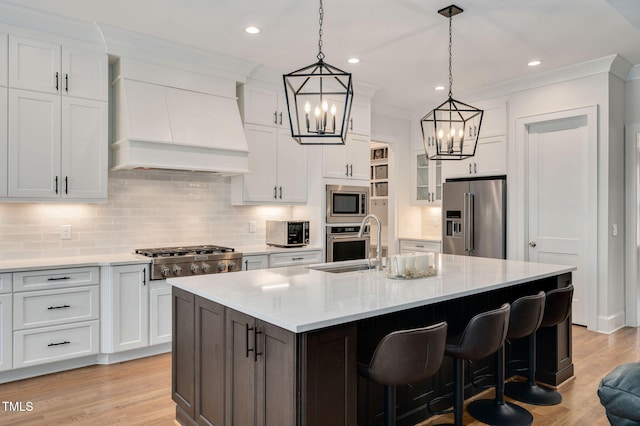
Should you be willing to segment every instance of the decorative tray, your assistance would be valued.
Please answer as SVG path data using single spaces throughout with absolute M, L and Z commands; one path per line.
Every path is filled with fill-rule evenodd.
M 405 271 L 402 275 L 396 275 L 392 273 L 387 273 L 387 278 L 394 279 L 402 280 L 406 280 L 422 278 L 429 277 L 437 275 L 437 269 L 431 266 L 426 270 L 409 270 Z

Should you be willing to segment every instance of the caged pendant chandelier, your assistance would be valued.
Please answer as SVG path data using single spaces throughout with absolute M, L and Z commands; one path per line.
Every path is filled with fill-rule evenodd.
M 300 145 L 345 145 L 353 95 L 352 78 L 350 74 L 324 62 L 325 55 L 322 51 L 322 28 L 324 15 L 323 1 L 320 0 L 319 15 L 319 34 L 317 62 L 293 72 L 283 75 L 287 105 L 292 136 Z
M 460 160 L 474 156 L 480 132 L 483 114 L 482 110 L 456 100 L 452 96 L 452 17 L 464 11 L 457 6 L 452 5 L 437 11 L 442 15 L 449 18 L 449 91 L 447 100 L 424 116 L 421 120 L 421 124 L 424 148 L 427 156 L 430 160 Z

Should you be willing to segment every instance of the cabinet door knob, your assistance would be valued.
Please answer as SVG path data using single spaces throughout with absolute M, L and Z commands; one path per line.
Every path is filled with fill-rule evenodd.
M 530 248 L 531 246 L 532 248 L 537 246 L 536 242 L 534 241 L 530 241 L 529 244 Z

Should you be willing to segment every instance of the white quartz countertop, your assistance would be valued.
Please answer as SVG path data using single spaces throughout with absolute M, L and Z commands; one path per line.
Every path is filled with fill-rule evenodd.
M 133 253 L 120 253 L 118 254 L 111 254 L 80 256 L 75 256 L 51 258 L 36 258 L 9 260 L 0 260 L 0 273 L 19 271 L 43 269 L 91 266 L 102 266 L 132 264 L 150 263 L 150 259 Z
M 264 245 L 253 245 L 251 246 L 234 246 L 235 251 L 243 253 L 243 255 L 252 255 L 269 254 L 287 252 L 297 252 L 312 251 L 323 250 L 323 246 L 311 246 L 309 245 L 301 247 L 279 247 Z
M 426 305 L 557 275 L 575 270 L 574 266 L 554 265 L 506 260 L 438 254 L 436 260 L 438 275 L 432 277 L 410 280 L 399 280 L 387 278 L 385 271 L 370 270 L 342 273 L 333 273 L 309 269 L 303 266 L 278 268 L 168 279 L 168 283 L 197 295 L 296 333 L 305 332 L 389 313 Z

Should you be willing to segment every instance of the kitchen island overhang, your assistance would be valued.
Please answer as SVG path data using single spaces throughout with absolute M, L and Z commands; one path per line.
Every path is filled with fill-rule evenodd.
M 349 424 L 374 422 L 381 409 L 377 402 L 379 389 L 357 376 L 357 361 L 367 362 L 376 344 L 387 332 L 447 320 L 451 333 L 462 329 L 471 316 L 521 296 L 568 285 L 576 267 L 438 254 L 438 276 L 412 280 L 388 279 L 384 272 L 372 270 L 336 274 L 299 267 L 280 268 L 168 280 L 174 287 L 174 399 L 177 403 L 176 416 L 182 424 L 193 424 L 199 416 L 218 421 L 237 421 L 249 411 L 258 425 L 277 412 L 288 412 L 285 418 L 277 417 L 278 424 Z M 557 385 L 572 375 L 570 320 L 539 335 L 538 379 L 552 385 Z M 421 421 L 426 415 L 425 400 L 445 393 L 451 374 L 451 367 L 446 361 L 441 372 L 434 380 L 398 390 L 407 402 L 398 412 L 400 424 Z M 526 358 L 523 346 L 514 344 L 509 353 L 512 358 Z M 491 359 L 476 364 L 476 373 L 491 371 Z M 211 365 L 225 373 L 216 378 Z

